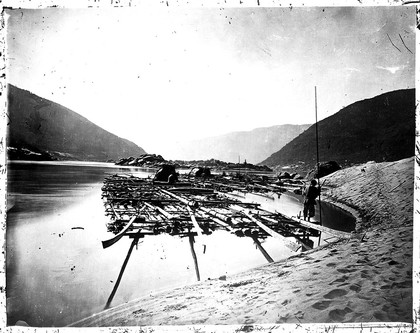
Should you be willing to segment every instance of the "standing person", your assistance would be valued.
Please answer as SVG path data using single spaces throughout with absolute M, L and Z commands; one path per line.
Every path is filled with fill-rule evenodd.
M 316 199 L 320 193 L 320 186 L 316 187 L 317 183 L 316 179 L 312 179 L 310 185 L 305 191 L 304 196 L 305 196 L 304 203 L 304 210 L 303 212 L 305 221 L 307 216 L 310 222 L 310 218 L 315 216 L 315 209 Z

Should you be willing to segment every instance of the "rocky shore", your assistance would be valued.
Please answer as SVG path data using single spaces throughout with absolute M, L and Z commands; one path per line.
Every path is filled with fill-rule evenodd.
M 151 154 L 143 154 L 138 157 L 132 157 L 122 158 L 115 163 L 116 165 L 129 166 L 145 167 L 154 168 L 158 168 L 166 164 L 174 165 L 177 168 L 185 168 L 190 169 L 196 167 L 205 167 L 214 169 L 219 170 L 250 170 L 264 172 L 270 172 L 272 171 L 269 167 L 265 166 L 251 164 L 246 162 L 242 163 L 234 163 L 226 162 L 214 159 L 204 160 L 194 160 L 190 161 L 178 160 L 168 160 L 164 159 L 161 155 Z
M 414 157 L 394 162 L 380 163 L 371 162 L 338 171 L 321 179 L 323 186 L 323 198 L 351 211 L 357 218 L 356 228 L 351 239 L 343 240 L 235 275 L 206 281 L 185 287 L 152 294 L 97 314 L 78 322 L 72 326 L 112 327 L 117 326 L 206 325 L 241 325 L 246 328 L 250 325 L 324 323 L 331 325 L 335 323 L 359 323 L 366 323 L 389 322 L 407 323 L 407 327 L 413 322 L 412 287 L 413 251 L 413 203 Z

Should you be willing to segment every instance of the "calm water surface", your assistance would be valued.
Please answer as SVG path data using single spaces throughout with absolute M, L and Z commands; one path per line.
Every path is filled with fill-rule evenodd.
M 8 207 L 6 240 L 7 250 L 6 259 L 7 311 L 8 325 L 13 325 L 20 319 L 32 326 L 64 326 L 102 310 L 113 288 L 132 240 L 124 238 L 108 249 L 102 249 L 101 241 L 114 236 L 106 231 L 106 223 L 110 221 L 104 214 L 101 192 L 104 177 L 110 174 L 126 172 L 138 176 L 146 176 L 151 173 L 135 169 L 117 167 L 103 163 L 20 163 L 8 164 Z M 196 282 L 195 270 L 188 240 L 165 235 L 144 238 L 133 252 L 111 306 L 117 305 L 151 293 Z M 205 236 L 206 251 L 197 243 L 196 248 L 201 279 L 216 278 L 222 275 L 233 274 L 266 263 L 265 258 L 248 237 L 240 238 L 223 231 L 218 231 L 209 236 Z M 259 202 L 268 209 L 280 211 L 290 215 L 297 215 L 302 206 L 298 199 L 284 195 L 270 199 L 248 194 L 246 200 Z M 332 227 L 342 230 L 350 230 L 355 226 L 342 211 L 327 207 L 323 209 L 323 225 L 335 223 Z M 269 238 L 262 244 L 275 261 L 294 254 L 274 239 Z

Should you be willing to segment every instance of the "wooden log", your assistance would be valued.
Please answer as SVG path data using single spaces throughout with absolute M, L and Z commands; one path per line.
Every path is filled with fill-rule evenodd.
M 152 236 L 156 234 L 152 231 L 143 228 L 133 232 L 129 232 L 125 233 L 125 236 L 127 236 L 130 238 L 143 238 L 146 236 Z
M 272 223 L 278 223 L 276 224 L 282 223 L 297 224 L 297 222 L 295 221 L 284 218 L 280 219 L 282 220 L 277 220 L 264 215 L 259 215 L 260 218 Z
M 228 230 L 232 232 L 233 232 L 233 230 L 231 226 L 220 219 L 211 215 L 206 218 L 209 218 L 214 222 L 222 226 Z M 206 215 L 205 213 L 200 211 L 200 213 L 203 214 L 204 217 L 206 217 Z
M 204 205 L 219 205 L 217 204 L 223 205 L 236 204 L 240 203 L 238 200 L 234 199 L 230 200 L 226 198 L 227 199 L 221 200 L 196 200 L 196 202 L 197 202 Z
M 256 192 L 251 192 L 252 195 L 255 195 L 263 197 L 271 200 L 275 200 L 274 196 L 271 194 L 262 193 Z
M 214 186 L 223 187 L 236 190 L 240 192 L 247 192 L 245 188 L 244 187 L 240 187 L 232 184 L 226 184 L 214 182 L 208 183 L 210 182 L 206 182 L 205 184 L 210 186 Z
M 166 211 L 160 207 L 153 205 L 147 202 L 143 203 L 148 207 L 154 210 L 158 211 L 168 219 L 173 219 L 174 217 L 174 216 Z
M 261 205 L 260 203 L 250 202 L 249 202 L 238 201 L 232 204 L 231 203 L 231 207 L 233 206 L 244 207 L 256 209 L 262 209 L 258 207 L 262 206 Z M 229 193 L 226 195 L 230 196 L 231 194 Z M 222 194 L 224 193 L 218 192 L 216 192 Z
M 245 198 L 245 195 L 237 193 L 236 193 L 231 192 L 227 194 L 233 196 L 234 196 L 242 198 Z
M 213 216 L 225 222 L 230 223 L 231 221 L 231 217 L 216 211 L 214 209 L 210 209 L 205 207 L 199 207 L 199 210 L 204 212 L 211 216 Z
M 203 245 L 203 251 L 205 254 L 206 246 L 204 237 L 203 232 L 197 221 L 195 216 L 194 213 L 190 207 L 190 206 L 187 205 L 187 209 L 190 216 L 191 221 L 194 226 L 194 228 L 193 230 L 197 233 L 197 237 L 200 244 Z
M 242 213 L 255 223 L 262 229 L 270 235 L 275 238 L 283 242 L 284 245 L 293 251 L 297 251 L 300 247 L 299 245 L 295 243 L 290 241 L 280 234 L 271 229 L 265 225 L 260 221 L 254 217 L 249 214 L 245 209 L 241 209 Z
M 348 239 L 352 238 L 352 234 L 345 232 L 331 229 L 331 228 L 326 227 L 309 222 L 299 219 L 292 217 L 292 219 L 302 225 L 328 234 L 338 238 L 343 238 Z
M 164 193 L 171 196 L 171 197 L 175 198 L 187 206 L 187 208 L 192 220 L 196 222 L 194 215 L 192 213 L 191 207 L 192 207 L 197 203 L 194 201 L 192 201 L 181 197 L 177 195 L 165 190 L 160 190 Z M 229 219 L 229 217 L 227 217 L 220 213 L 215 212 L 207 208 L 203 207 L 198 207 L 197 209 L 210 215 L 220 219 L 227 222 Z M 198 227 L 198 233 L 200 234 L 202 229 Z
M 209 188 L 191 187 L 182 187 L 180 188 L 171 188 L 170 190 L 173 192 L 185 192 L 199 194 L 213 194 L 214 192 L 214 190 Z
M 259 184 L 255 184 L 252 186 L 267 190 L 267 191 L 271 191 L 274 189 L 269 186 Z
M 192 210 L 188 205 L 187 208 L 190 218 L 195 229 L 195 232 L 197 232 L 197 235 L 203 235 L 202 230 L 199 225 L 197 221 L 193 211 Z
M 194 202 L 192 201 L 190 201 L 171 192 L 166 190 L 160 189 L 161 192 L 166 194 L 174 198 L 187 205 L 189 205 L 193 206 L 194 204 Z

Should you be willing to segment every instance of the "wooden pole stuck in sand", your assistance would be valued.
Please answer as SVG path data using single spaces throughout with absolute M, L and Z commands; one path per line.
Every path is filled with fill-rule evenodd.
M 271 257 L 263 247 L 260 242 L 256 236 L 252 236 L 252 238 L 257 247 L 261 252 L 268 262 L 271 263 L 275 261 L 271 258 Z
M 130 246 L 129 250 L 122 266 L 118 277 L 114 287 L 108 299 L 104 309 L 108 309 L 109 308 L 112 301 L 118 288 L 125 270 L 127 264 L 131 255 L 132 251 L 134 247 L 137 243 L 138 242 L 138 238 L 134 238 Z
M 197 279 L 197 281 L 200 281 L 200 276 L 198 264 L 197 257 L 194 248 L 194 235 L 190 233 L 188 236 L 189 236 L 189 240 L 191 252 L 193 257 L 195 268 Z

